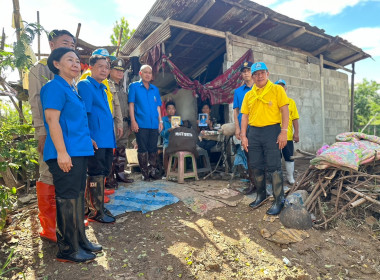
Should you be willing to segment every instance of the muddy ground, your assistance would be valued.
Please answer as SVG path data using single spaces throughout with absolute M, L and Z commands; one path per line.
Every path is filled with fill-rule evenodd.
M 0 238 L 0 261 L 3 265 L 9 253 L 14 248 L 14 256 L 7 268 L 17 268 L 2 276 L 6 279 L 71 279 L 148 279 L 152 280 L 167 279 L 306 279 L 380 279 L 380 232 L 378 223 L 367 223 L 363 213 L 348 213 L 334 222 L 328 230 L 311 229 L 307 231 L 309 237 L 300 242 L 287 245 L 279 245 L 263 238 L 260 232 L 264 227 L 272 232 L 283 227 L 279 220 L 269 222 L 262 220 L 270 203 L 255 210 L 250 209 L 246 203 L 240 203 L 235 207 L 227 206 L 211 210 L 202 216 L 195 213 L 181 201 L 177 203 L 146 214 L 134 212 L 121 215 L 113 225 L 90 223 L 87 232 L 90 239 L 103 245 L 103 249 L 94 262 L 86 264 L 76 264 L 60 263 L 55 260 L 56 244 L 39 239 L 39 230 L 38 211 L 35 203 L 24 206 L 24 210 L 14 212 L 10 224 Z M 221 180 L 200 180 L 194 184 L 225 188 L 228 182 Z M 307 166 L 307 162 L 297 160 L 296 168 L 300 174 Z M 234 188 L 242 187 L 245 183 L 237 179 L 233 183 Z

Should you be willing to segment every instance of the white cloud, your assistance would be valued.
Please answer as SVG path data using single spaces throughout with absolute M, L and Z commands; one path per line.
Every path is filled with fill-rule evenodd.
M 124 16 L 128 21 L 129 24 L 132 29 L 137 29 L 138 26 L 155 2 L 157 0 L 145 0 L 141 1 L 130 0 L 128 1 L 124 0 L 114 0 L 115 4 L 119 7 L 117 9 L 119 12 L 120 17 Z
M 338 15 L 345 7 L 354 6 L 360 2 L 363 2 L 367 0 L 291 0 L 279 4 L 274 7 L 274 10 L 278 12 L 299 20 L 304 21 L 309 17 L 318 14 Z
M 343 38 L 355 45 L 361 48 L 368 53 L 373 56 L 380 56 L 380 27 L 368 27 L 364 28 L 359 28 L 340 35 Z

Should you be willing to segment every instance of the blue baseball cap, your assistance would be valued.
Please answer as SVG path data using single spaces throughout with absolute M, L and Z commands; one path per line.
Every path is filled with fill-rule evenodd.
M 286 86 L 286 84 L 285 80 L 281 79 L 278 80 L 274 83 L 277 84 L 282 84 Z
M 268 69 L 265 63 L 263 62 L 256 62 L 258 63 L 254 63 L 251 67 L 251 73 L 253 74 L 257 71 L 264 70 L 268 71 Z
M 95 50 L 92 52 L 92 55 L 99 55 L 107 57 L 109 57 L 111 61 L 115 60 L 116 58 L 115 56 L 111 56 L 108 51 L 108 50 L 104 48 L 100 48 Z

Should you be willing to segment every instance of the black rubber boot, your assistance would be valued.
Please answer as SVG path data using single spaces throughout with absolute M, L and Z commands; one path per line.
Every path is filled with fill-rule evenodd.
M 144 181 L 150 181 L 150 179 L 148 167 L 148 154 L 147 152 L 145 153 L 138 153 L 138 158 L 139 164 L 141 171 L 143 178 L 144 176 Z
M 248 168 L 249 180 L 249 186 L 242 191 L 242 194 L 247 195 L 252 194 L 254 192 L 255 188 L 253 172 L 254 171 L 250 168 Z
M 97 176 L 88 176 L 87 184 L 88 200 L 88 206 L 89 210 L 88 219 L 91 221 L 95 221 L 103 223 L 114 223 L 116 219 L 111 214 L 104 206 L 104 176 L 99 175 Z
M 148 156 L 148 161 L 149 165 L 148 168 L 149 172 L 149 176 L 153 179 L 156 180 L 161 178 L 159 170 L 157 168 L 157 159 L 158 155 L 157 152 L 155 153 L 149 153 Z
M 258 208 L 266 198 L 267 197 L 266 190 L 266 184 L 265 171 L 257 169 L 253 169 L 253 173 L 254 183 L 257 189 L 257 196 L 255 201 L 249 204 L 250 207 L 254 208 Z
M 129 178 L 128 179 L 128 174 L 126 174 L 124 170 L 125 170 L 126 156 L 125 147 L 118 147 L 116 150 L 113 165 L 113 170 L 116 176 L 116 180 L 120 182 L 129 183 L 133 183 L 134 181 L 133 179 Z
M 79 243 L 80 247 L 81 247 L 87 251 L 93 252 L 97 252 L 102 250 L 102 246 L 98 244 L 93 243 L 88 240 L 85 233 L 85 227 L 83 222 L 79 222 L 84 220 L 84 194 L 85 193 L 81 192 L 77 201 L 78 205 L 77 206 L 77 211 L 78 225 L 79 239 Z
M 272 173 L 271 172 L 274 201 L 272 205 L 268 210 L 266 213 L 269 215 L 278 215 L 281 211 L 284 205 L 284 199 L 285 201 L 284 195 L 283 184 L 283 180 L 282 171 L 276 171 Z
M 57 260 L 64 262 L 86 262 L 95 259 L 96 255 L 83 249 L 79 244 L 78 219 L 77 215 L 78 211 L 78 199 L 65 199 L 56 197 L 56 201 L 57 225 L 56 227 L 57 233 L 57 242 L 59 250 L 57 254 Z M 82 215 L 82 219 L 79 224 L 84 225 Z

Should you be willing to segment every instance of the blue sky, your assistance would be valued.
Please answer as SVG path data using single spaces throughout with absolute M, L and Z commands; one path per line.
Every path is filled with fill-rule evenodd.
M 259 4 L 264 5 L 278 12 L 293 18 L 304 21 L 325 30 L 327 34 L 334 36 L 338 35 L 372 55 L 375 60 L 369 59 L 356 63 L 356 72 L 355 81 L 359 82 L 364 78 L 380 82 L 380 0 L 255 0 Z M 82 24 L 80 38 L 94 45 L 109 45 L 114 22 L 123 16 L 127 18 L 132 28 L 136 28 L 155 1 L 150 0 L 55 0 L 19 0 L 22 17 L 28 22 L 36 22 L 36 10 L 40 11 L 41 24 L 48 30 L 56 28 L 61 29 L 67 29 L 75 34 L 78 21 Z M 11 0 L 0 0 L 1 4 L 0 17 L 0 28 L 5 26 L 5 31 L 8 37 L 8 44 L 15 39 L 14 31 L 11 27 L 11 14 L 13 9 Z M 42 52 L 49 52 L 46 38 L 41 41 Z M 36 44 L 32 47 L 37 50 Z

